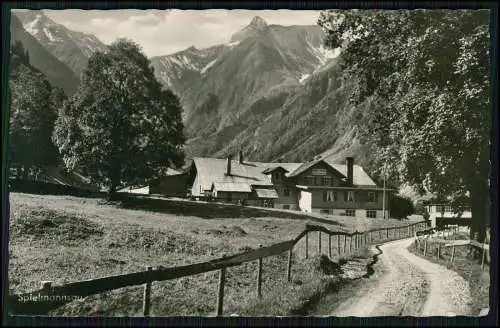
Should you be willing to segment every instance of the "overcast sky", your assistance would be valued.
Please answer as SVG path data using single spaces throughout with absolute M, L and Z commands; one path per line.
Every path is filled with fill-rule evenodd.
M 45 14 L 53 20 L 72 30 L 95 34 L 103 42 L 108 44 L 120 37 L 127 37 L 139 43 L 147 56 L 154 56 L 170 54 L 187 48 L 193 44 L 197 49 L 228 42 L 232 34 L 247 26 L 254 16 L 261 16 L 268 24 L 289 25 L 315 25 L 319 16 L 319 11 L 265 10 L 44 10 Z

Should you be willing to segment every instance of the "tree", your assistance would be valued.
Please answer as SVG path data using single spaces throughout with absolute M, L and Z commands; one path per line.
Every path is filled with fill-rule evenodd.
M 55 120 L 57 112 L 55 108 L 60 105 L 55 103 L 51 93 L 56 92 L 41 73 L 29 65 L 29 57 L 19 42 L 11 47 L 11 64 L 9 68 L 9 107 L 10 111 L 9 128 L 10 150 L 10 161 L 12 166 L 22 170 L 24 179 L 27 179 L 30 171 L 37 170 L 49 165 L 57 164 L 58 152 L 51 140 Z
M 89 60 L 88 66 L 82 74 L 82 81 L 76 93 L 60 110 L 55 130 L 54 138 L 67 168 L 71 170 L 78 168 L 94 182 L 108 188 L 110 200 L 119 186 L 142 183 L 164 175 L 168 167 L 181 165 L 184 160 L 183 145 L 185 141 L 181 116 L 181 108 L 177 97 L 169 90 L 163 90 L 160 83 L 156 80 L 149 61 L 142 53 L 138 45 L 129 40 L 119 39 L 111 45 L 106 53 L 96 52 Z
M 389 209 L 390 207 L 390 217 L 401 219 L 406 217 L 415 213 L 415 207 L 413 203 L 410 199 L 397 195 L 393 195 L 390 200 Z
M 361 120 L 360 139 L 373 145 L 375 162 L 381 167 L 385 163 L 392 174 L 414 186 L 421 192 L 425 190 L 456 200 L 470 199 L 473 215 L 471 237 L 476 231 L 483 239 L 489 218 L 490 95 L 489 46 L 489 12 L 485 10 L 436 10 L 364 11 L 360 10 L 338 11 L 321 12 L 318 23 L 327 32 L 326 45 L 335 48 L 342 47 L 342 61 L 345 77 L 351 78 L 356 77 L 361 81 L 351 96 L 352 104 L 370 103 L 370 108 Z

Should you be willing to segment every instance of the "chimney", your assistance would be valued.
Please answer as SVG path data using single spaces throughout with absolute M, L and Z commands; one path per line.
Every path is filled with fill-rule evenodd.
M 353 184 L 353 168 L 354 158 L 352 157 L 348 157 L 346 158 L 347 174 L 347 184 L 350 186 L 354 185 Z
M 231 167 L 232 155 L 228 155 L 227 158 L 227 166 L 226 175 L 230 176 L 231 174 Z
M 243 154 L 243 153 L 240 149 L 239 154 L 239 163 L 242 164 L 243 164 L 244 159 Z

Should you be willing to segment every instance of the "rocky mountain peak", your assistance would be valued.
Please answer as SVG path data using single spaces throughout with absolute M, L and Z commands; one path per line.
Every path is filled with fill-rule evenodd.
M 267 23 L 264 19 L 259 16 L 255 16 L 251 21 L 249 25 L 249 26 L 259 30 L 264 30 L 268 27 Z

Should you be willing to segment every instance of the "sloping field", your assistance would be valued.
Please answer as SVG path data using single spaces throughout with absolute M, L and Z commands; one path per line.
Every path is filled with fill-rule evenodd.
M 49 280 L 57 284 L 137 271 L 143 271 L 146 266 L 162 266 L 166 267 L 201 262 L 231 254 L 295 238 L 305 227 L 306 223 L 320 224 L 331 230 L 350 231 L 373 228 L 377 225 L 403 225 L 407 223 L 393 220 L 356 219 L 345 217 L 327 217 L 319 222 L 305 217 L 296 217 L 288 219 L 281 212 L 280 217 L 265 216 L 257 209 L 253 218 L 251 209 L 244 213 L 249 217 L 228 217 L 226 208 L 224 218 L 218 218 L 215 212 L 207 218 L 168 213 L 143 210 L 125 209 L 117 206 L 100 204 L 100 200 L 65 196 L 53 196 L 10 193 L 9 289 L 13 294 L 39 289 L 41 280 Z M 309 259 L 304 259 L 304 243 L 300 242 L 294 249 L 292 283 L 286 281 L 287 254 L 263 259 L 263 300 L 255 298 L 256 273 L 257 263 L 250 263 L 228 269 L 224 306 L 225 312 L 253 315 L 285 315 L 302 304 L 311 295 L 319 290 L 334 277 L 323 274 L 319 267 L 318 238 L 309 238 Z M 212 315 L 216 307 L 217 283 L 217 271 L 170 281 L 153 283 L 151 315 Z M 53 314 L 72 315 L 141 315 L 142 286 L 125 288 L 75 301 L 56 310 Z M 323 253 L 327 253 L 328 237 L 322 239 Z M 335 253 L 332 260 L 338 260 L 341 256 Z

